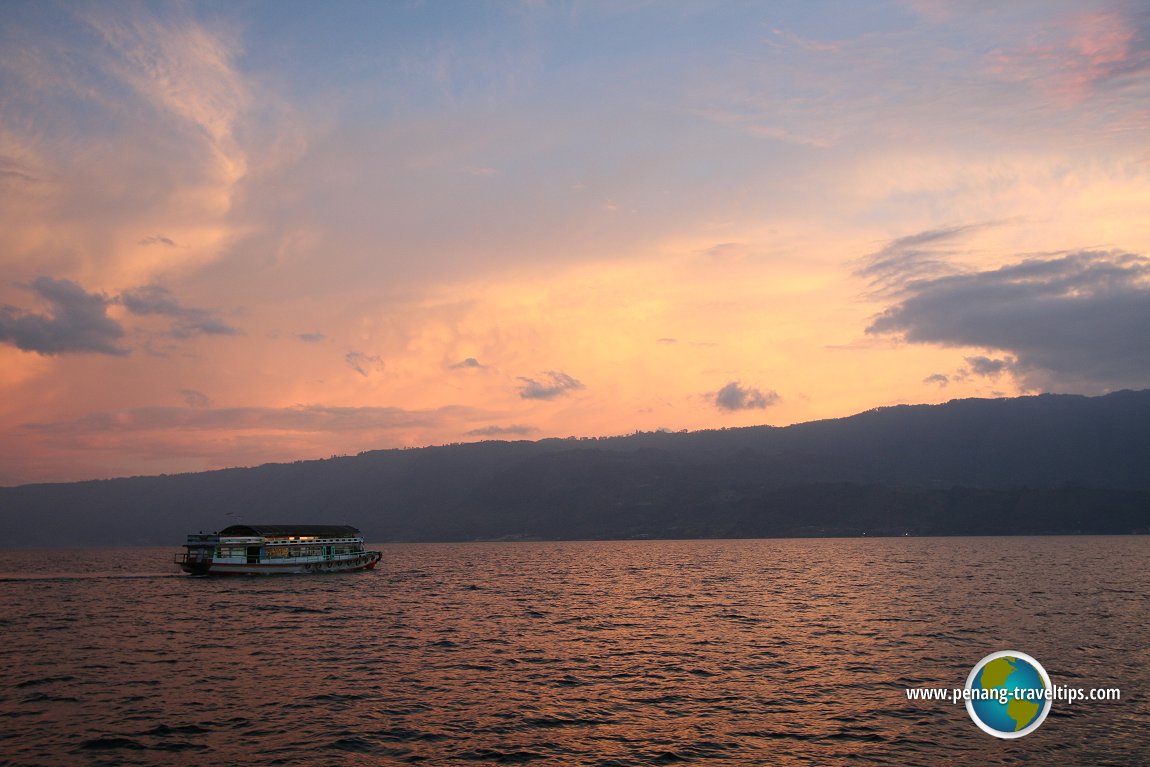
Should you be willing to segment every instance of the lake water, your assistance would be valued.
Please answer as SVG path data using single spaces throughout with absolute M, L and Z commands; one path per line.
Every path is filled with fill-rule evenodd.
M 561 765 L 1051 764 L 1150 765 L 1150 538 L 1075 537 L 523 543 L 388 545 L 379 570 L 355 574 L 214 579 L 177 575 L 171 549 L 3 552 L 0 561 L 0 765 L 235 764 L 305 765 L 494 764 Z M 974 727 L 962 703 L 907 701 L 907 686 L 961 687 L 974 663 L 991 652 L 1008 649 L 1035 656 L 1060 686 L 1121 688 L 1121 701 L 1057 704 L 1039 730 L 1014 742 L 992 738 Z

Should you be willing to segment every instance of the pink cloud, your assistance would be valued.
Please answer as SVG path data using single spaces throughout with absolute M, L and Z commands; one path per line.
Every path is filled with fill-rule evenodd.
M 1096 12 L 1065 17 L 1053 32 L 1052 39 L 1036 40 L 1018 49 L 997 51 L 992 58 L 992 72 L 1008 80 L 1030 83 L 1064 105 L 1072 106 L 1090 96 L 1102 85 L 1118 77 L 1143 71 L 1150 62 L 1150 50 L 1141 44 L 1141 37 L 1136 27 L 1123 15 L 1113 12 Z

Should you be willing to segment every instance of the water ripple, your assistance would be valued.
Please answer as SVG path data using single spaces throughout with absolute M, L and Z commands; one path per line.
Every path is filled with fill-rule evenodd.
M 8 552 L 0 578 L 1 662 L 5 671 L 0 698 L 0 762 L 13 765 L 259 763 L 297 766 L 426 764 L 639 767 L 644 765 L 971 764 L 1149 764 L 1150 651 L 1143 642 L 1150 590 L 1150 538 L 1005 538 L 416 545 L 390 546 L 378 571 L 321 578 L 192 579 L 164 570 L 172 551 L 143 549 L 59 554 Z M 997 742 L 975 729 L 961 705 L 909 702 L 906 687 L 960 686 L 973 663 L 989 652 L 1010 647 L 1039 657 L 1058 684 L 1123 688 L 1122 702 L 1055 707 L 1041 730 L 1017 743 Z M 74 573 L 45 569 L 63 560 Z

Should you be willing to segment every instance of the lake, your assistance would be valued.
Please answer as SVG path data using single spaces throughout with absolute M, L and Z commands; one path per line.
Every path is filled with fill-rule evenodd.
M 432 544 L 383 545 L 384 560 L 373 573 L 197 579 L 179 574 L 170 558 L 181 548 L 4 552 L 0 560 L 0 765 L 239 764 L 298 765 L 505 764 L 551 765 L 1064 764 L 1123 765 L 1150 764 L 1150 537 L 1004 537 Z M 1056 685 L 1122 689 L 1122 700 L 1056 704 L 1039 730 L 1019 740 L 999 740 L 977 729 L 961 703 L 907 700 L 907 687 L 961 687 L 975 662 L 1000 649 L 1025 652 L 1041 662 Z

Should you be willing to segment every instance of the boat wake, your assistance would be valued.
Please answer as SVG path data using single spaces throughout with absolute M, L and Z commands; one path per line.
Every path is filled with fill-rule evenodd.
M 67 581 L 98 580 L 147 580 L 167 578 L 184 578 L 181 573 L 166 572 L 162 573 L 30 573 L 26 574 L 16 573 L 8 573 L 0 574 L 0 583 L 7 582 Z

